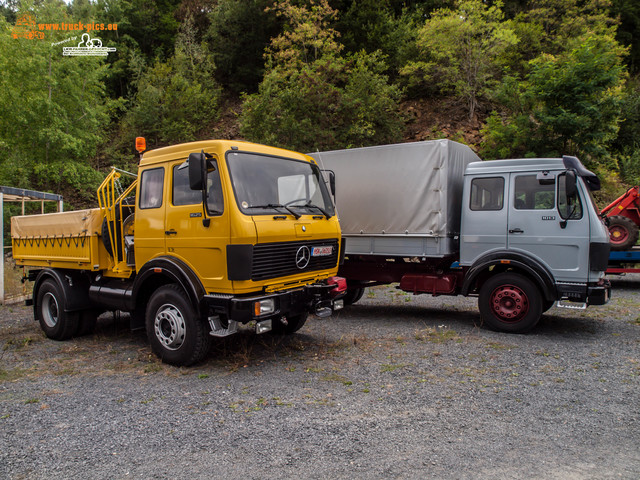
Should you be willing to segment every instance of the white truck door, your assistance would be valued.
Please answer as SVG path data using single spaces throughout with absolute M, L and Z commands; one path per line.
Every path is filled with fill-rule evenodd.
M 462 211 L 462 222 L 460 248 L 460 265 L 471 265 L 480 257 L 493 251 L 504 251 L 507 245 L 506 227 L 508 211 L 506 200 L 508 198 L 509 174 L 494 174 L 492 175 L 471 177 L 465 178 Z
M 510 194 L 508 198 L 508 215 L 507 246 L 509 250 L 520 251 L 537 259 L 551 271 L 558 282 L 576 282 L 583 283 L 587 281 L 589 265 L 589 218 L 584 213 L 579 192 L 576 202 L 567 202 L 567 196 L 564 188 L 565 174 L 556 175 L 542 172 L 512 173 L 510 177 Z

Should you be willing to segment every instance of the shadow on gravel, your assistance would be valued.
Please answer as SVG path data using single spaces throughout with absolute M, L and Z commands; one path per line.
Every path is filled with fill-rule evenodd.
M 548 313 L 543 315 L 539 323 L 528 335 L 552 336 L 556 336 L 560 335 L 564 336 L 569 335 L 574 338 L 577 336 L 592 336 L 598 332 L 598 324 L 591 319 L 583 318 L 579 318 L 550 314 Z
M 343 314 L 343 320 L 365 322 L 378 327 L 391 325 L 399 331 L 408 332 L 413 329 L 425 326 L 435 328 L 442 326 L 463 332 L 470 329 L 480 329 L 488 332 L 492 331 L 484 328 L 479 313 L 475 310 L 467 310 L 447 307 L 437 308 L 414 305 L 354 305 L 345 310 Z M 586 335 L 590 336 L 598 332 L 598 323 L 591 319 L 563 316 L 561 312 L 551 311 L 544 314 L 536 327 L 525 335 L 537 336 L 549 336 L 568 335 L 575 336 Z M 498 332 L 508 338 L 513 334 Z
M 613 289 L 636 291 L 640 291 L 640 278 L 638 275 L 630 276 L 609 276 Z

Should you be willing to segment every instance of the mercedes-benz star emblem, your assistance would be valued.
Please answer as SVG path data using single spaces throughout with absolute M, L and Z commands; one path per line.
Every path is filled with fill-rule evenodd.
M 297 250 L 296 257 L 296 264 L 297 268 L 302 270 L 308 266 L 310 259 L 310 249 L 306 246 L 302 246 Z

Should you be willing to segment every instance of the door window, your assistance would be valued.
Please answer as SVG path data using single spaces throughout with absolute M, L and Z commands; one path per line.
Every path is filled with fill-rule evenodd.
M 502 210 L 504 202 L 504 178 L 499 177 L 493 178 L 476 178 L 472 180 L 471 185 L 470 209 L 476 211 L 483 211 Z
M 159 208 L 162 204 L 163 198 L 164 172 L 164 168 L 156 168 L 154 169 L 146 170 L 142 173 L 141 180 L 139 205 L 141 209 Z
M 515 178 L 514 208 L 518 210 L 540 210 L 553 209 L 555 204 L 555 184 L 541 184 L 536 175 L 520 175 Z
M 202 204 L 202 194 L 201 190 L 191 190 L 189 180 L 188 168 L 181 168 L 182 165 L 176 165 L 173 169 L 173 178 L 172 199 L 173 205 L 177 206 Z M 207 186 L 207 207 L 208 213 L 213 215 L 222 213 L 223 209 L 223 199 L 221 182 L 216 160 L 214 159 L 208 159 Z

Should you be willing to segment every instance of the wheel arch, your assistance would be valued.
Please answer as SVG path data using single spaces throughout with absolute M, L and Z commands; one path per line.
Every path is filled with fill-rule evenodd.
M 515 252 L 495 252 L 476 261 L 469 269 L 465 277 L 461 290 L 461 294 L 466 296 L 471 293 L 477 293 L 488 278 L 498 273 L 510 272 L 522 274 L 533 281 L 539 288 L 545 300 L 554 301 L 557 299 L 557 292 L 553 276 L 546 267 L 537 260 L 528 256 Z
M 141 268 L 134 281 L 131 298 L 132 303 L 131 310 L 142 308 L 146 308 L 146 305 L 153 292 L 162 286 L 173 283 L 179 285 L 185 292 L 191 304 L 200 317 L 202 313 L 200 306 L 201 300 L 206 293 L 201 281 L 192 269 L 184 262 L 176 258 L 167 256 L 155 258 L 149 261 Z
M 37 302 L 38 292 L 44 281 L 51 278 L 61 289 L 64 303 L 64 312 L 71 312 L 83 310 L 90 308 L 92 304 L 89 298 L 89 280 L 83 272 L 71 270 L 63 270 L 51 268 L 45 268 L 38 273 L 34 281 L 33 292 L 33 306 L 35 314 L 38 307 Z

